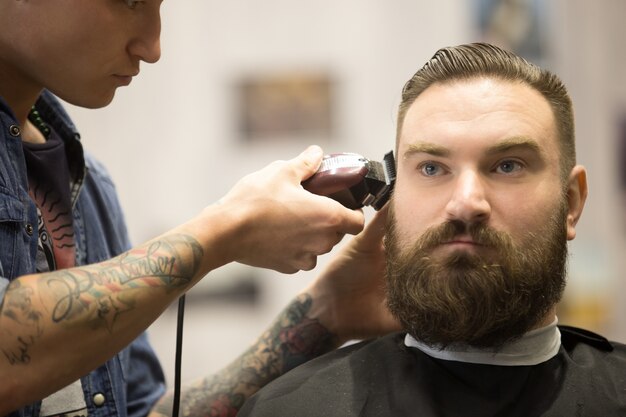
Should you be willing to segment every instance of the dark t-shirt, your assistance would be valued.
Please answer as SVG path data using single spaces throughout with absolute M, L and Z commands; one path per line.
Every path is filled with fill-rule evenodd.
M 575 328 L 559 326 L 562 336 L 562 345 L 557 355 L 544 363 L 532 366 L 504 366 L 475 364 L 437 359 L 404 344 L 404 334 L 399 333 L 375 340 L 361 343 L 333 352 L 300 366 L 267 386 L 249 400 L 240 412 L 238 417 L 357 417 L 414 417 L 476 417 L 480 416 L 525 417 L 543 416 L 558 417 L 599 417 L 626 416 L 626 345 L 606 341 L 600 336 Z
M 51 133 L 46 142 L 42 144 L 24 143 L 24 152 L 27 168 L 29 184 L 29 195 L 38 208 L 39 219 L 38 232 L 39 240 L 37 268 L 37 272 L 44 272 L 68 268 L 75 265 L 75 248 L 70 187 L 70 173 L 66 156 L 64 144 L 61 138 L 51 128 Z

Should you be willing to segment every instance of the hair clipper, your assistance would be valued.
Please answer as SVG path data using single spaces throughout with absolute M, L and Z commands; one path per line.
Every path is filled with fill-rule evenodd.
M 365 206 L 371 206 L 376 210 L 380 210 L 388 200 L 393 189 L 396 177 L 395 160 L 392 150 L 386 154 L 381 162 L 370 160 L 358 154 L 352 153 L 337 153 L 324 156 L 320 167 L 314 175 L 302 183 L 303 187 L 312 193 L 329 197 L 339 202 L 348 208 L 355 209 Z

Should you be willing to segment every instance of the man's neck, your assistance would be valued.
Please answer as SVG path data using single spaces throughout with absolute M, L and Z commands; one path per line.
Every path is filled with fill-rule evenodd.
M 42 91 L 42 87 L 33 82 L 18 70 L 6 63 L 0 62 L 0 94 L 12 110 L 22 130 L 27 130 L 27 122 L 29 113 Z M 35 133 L 28 136 L 34 139 Z

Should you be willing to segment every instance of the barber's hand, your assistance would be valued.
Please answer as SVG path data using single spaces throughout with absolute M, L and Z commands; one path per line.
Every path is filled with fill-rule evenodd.
M 401 329 L 400 325 L 387 309 L 385 289 L 385 257 L 383 243 L 388 205 L 374 215 L 363 232 L 356 236 L 333 258 L 325 269 L 306 291 L 314 300 L 309 316 L 316 319 L 338 337 L 341 343 L 353 339 L 361 339 L 373 337 Z
M 363 229 L 364 217 L 362 212 L 347 209 L 337 202 L 326 197 L 318 196 L 305 190 L 300 184 L 315 173 L 320 165 L 323 157 L 322 149 L 316 146 L 311 146 L 296 158 L 288 161 L 277 161 L 260 170 L 241 179 L 220 202 L 229 219 L 235 218 L 241 224 L 232 242 L 227 242 L 232 260 L 249 265 L 277 270 L 286 273 L 292 273 L 301 270 L 309 270 L 315 267 L 319 255 L 329 252 L 346 234 L 357 234 Z

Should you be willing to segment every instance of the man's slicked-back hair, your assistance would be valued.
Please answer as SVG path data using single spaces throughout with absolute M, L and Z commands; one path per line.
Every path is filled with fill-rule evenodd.
M 400 137 L 405 116 L 409 108 L 418 96 L 430 86 L 436 83 L 443 83 L 485 77 L 523 83 L 535 89 L 547 100 L 553 111 L 560 143 L 561 178 L 565 181 L 576 162 L 574 123 L 572 103 L 568 93 L 562 81 L 554 74 L 537 66 L 514 54 L 496 46 L 484 43 L 473 43 L 440 49 L 403 87 L 397 122 L 397 142 Z

